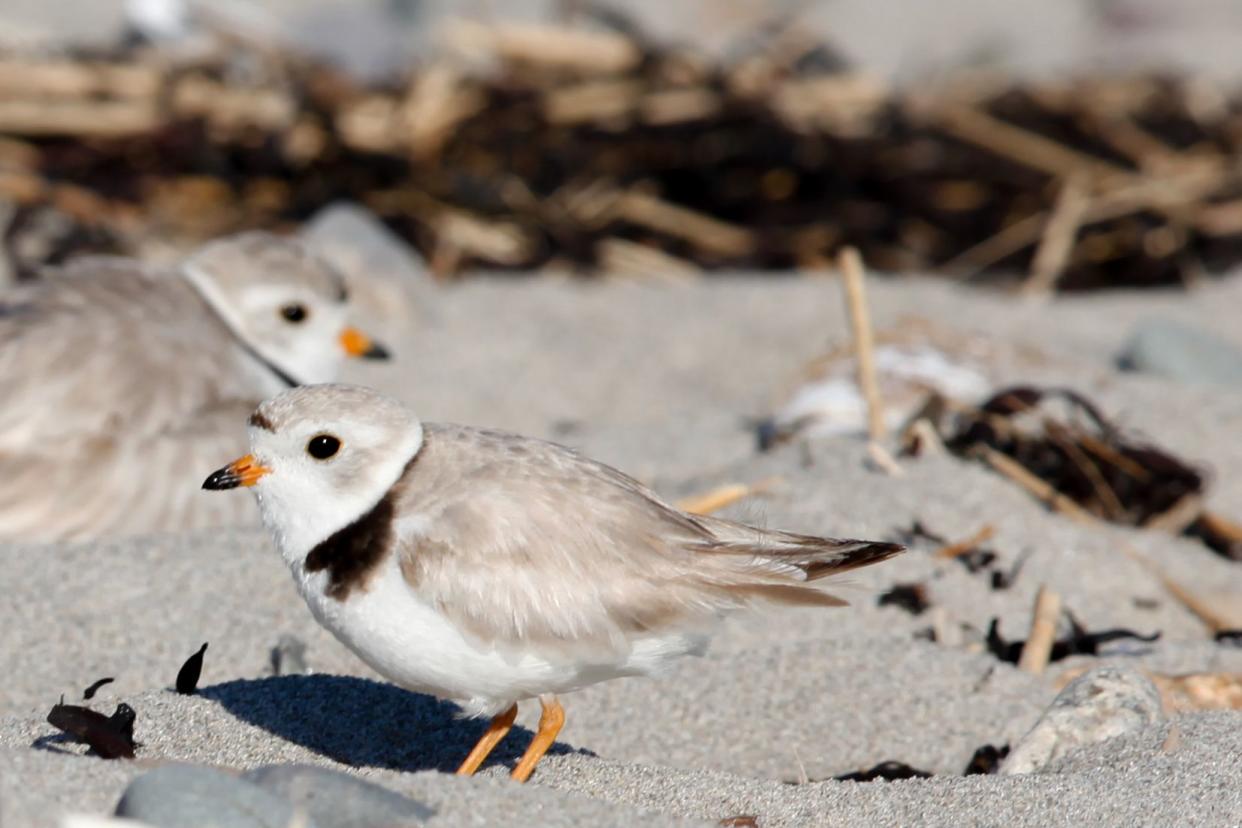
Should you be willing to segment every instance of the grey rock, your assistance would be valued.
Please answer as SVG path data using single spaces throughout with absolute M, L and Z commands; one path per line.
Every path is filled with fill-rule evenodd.
M 129 784 L 115 810 L 117 816 L 140 820 L 158 828 L 287 828 L 294 823 L 307 828 L 319 828 L 317 823 L 301 814 L 288 801 L 246 780 L 212 768 L 190 765 L 166 765 L 139 776 Z
M 301 764 L 282 764 L 262 767 L 245 773 L 245 778 L 293 804 L 313 819 L 319 828 L 372 828 L 379 825 L 392 827 L 423 824 L 435 811 L 421 803 L 380 786 L 352 776 L 325 768 Z
M 352 302 L 362 320 L 376 323 L 391 330 L 402 326 L 423 313 L 434 298 L 436 286 L 419 253 L 394 234 L 372 213 L 359 205 L 347 202 L 338 202 L 323 208 L 303 227 L 302 238 L 314 250 L 329 261 L 344 274 L 350 289 Z
M 1238 385 L 1242 384 L 1242 348 L 1229 341 L 1195 327 L 1165 319 L 1152 319 L 1137 324 L 1117 360 L 1118 366 L 1124 370 L 1145 373 L 1181 381 Z
M 1052 762 L 1077 748 L 1102 742 L 1143 729 L 1164 719 L 1161 696 L 1152 682 L 1136 670 L 1126 667 L 1104 666 L 1084 674 L 1065 687 L 1029 732 L 1018 741 L 1000 769 L 1002 774 L 1019 774 L 1042 771 Z

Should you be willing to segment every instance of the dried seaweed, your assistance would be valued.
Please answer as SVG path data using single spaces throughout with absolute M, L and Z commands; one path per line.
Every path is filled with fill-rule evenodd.
M 1126 435 L 1090 401 L 1073 390 L 1017 386 L 1001 390 L 978 407 L 961 410 L 941 425 L 946 447 L 960 455 L 982 459 L 1071 517 L 1100 519 L 1118 523 L 1181 531 L 1193 520 L 1205 486 L 1204 473 L 1165 450 Z
M 1027 548 L 1018 558 L 1008 570 L 993 569 L 990 573 L 990 585 L 993 590 L 1006 590 L 1013 586 L 1033 551 Z
M 115 681 L 115 677 L 107 677 L 98 679 L 94 682 L 83 691 L 83 699 L 88 700 L 92 699 L 98 690 L 105 685 Z
M 962 775 L 986 775 L 996 773 L 1001 763 L 1008 755 L 1011 747 L 1007 744 L 998 747 L 988 743 L 975 750 Z
M 197 686 L 201 673 L 204 655 L 209 643 L 204 642 L 198 651 L 189 657 L 183 664 L 177 674 L 174 687 L 178 694 L 191 695 L 197 691 Z
M 886 781 L 901 780 L 915 778 L 930 778 L 933 774 L 929 772 L 917 769 L 903 762 L 889 760 L 878 764 L 869 769 L 839 775 L 833 778 L 839 781 L 868 782 L 879 780 Z
M 896 606 L 914 615 L 920 615 L 927 610 L 930 605 L 926 586 L 921 583 L 899 583 L 877 597 L 877 606 Z
M 1155 642 L 1162 636 L 1159 631 L 1146 635 L 1122 628 L 1108 629 L 1092 633 L 1083 628 L 1070 613 L 1065 613 L 1071 627 L 1070 635 L 1053 641 L 1048 661 L 1056 661 L 1075 655 L 1097 655 L 1101 645 L 1120 640 L 1134 640 L 1142 642 Z M 1015 665 L 1019 663 L 1026 640 L 1006 640 L 999 634 L 999 619 L 992 618 L 985 640 L 988 651 L 998 659 Z
M 48 723 L 79 741 L 88 744 L 95 753 L 105 759 L 124 758 L 134 758 L 137 744 L 132 736 L 137 713 L 128 704 L 120 703 L 110 717 L 85 707 L 65 704 L 62 697 L 60 702 L 54 705 L 47 718 Z

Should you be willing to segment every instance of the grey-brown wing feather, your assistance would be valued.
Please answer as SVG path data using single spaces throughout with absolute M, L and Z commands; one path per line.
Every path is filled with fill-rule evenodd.
M 46 540 L 211 525 L 247 515 L 245 498 L 224 498 L 215 503 L 200 503 L 198 484 L 220 459 L 244 451 L 244 420 L 256 401 L 238 379 L 237 355 L 221 325 L 208 314 L 188 285 L 171 274 L 155 273 L 124 259 L 89 258 L 48 276 L 43 284 L 5 299 L 0 315 L 0 537 Z
M 172 275 L 155 273 L 127 260 L 91 258 L 47 277 L 46 283 L 11 300 L 0 314 L 0 445 L 0 452 L 55 451 L 62 441 L 97 438 L 122 429 L 136 439 L 161 432 L 196 412 L 243 395 L 233 379 L 238 373 L 227 336 L 184 282 Z
M 73 455 L 38 457 L 28 454 L 0 454 L 0 537 L 42 542 L 198 529 L 214 526 L 249 525 L 258 521 L 252 499 L 246 491 L 203 493 L 202 480 L 226 458 L 237 457 L 246 451 L 245 421 L 254 403 L 238 401 L 201 410 L 179 426 L 136 442 L 121 435 L 76 442 Z
M 453 426 L 428 424 L 423 450 L 403 480 L 400 511 L 405 517 L 401 567 L 412 588 L 466 631 L 490 642 L 615 652 L 640 635 L 689 627 L 756 601 L 829 605 L 844 603 L 807 583 L 809 579 L 895 554 L 899 547 L 811 538 L 682 514 L 630 477 L 558 445 L 519 436 Z

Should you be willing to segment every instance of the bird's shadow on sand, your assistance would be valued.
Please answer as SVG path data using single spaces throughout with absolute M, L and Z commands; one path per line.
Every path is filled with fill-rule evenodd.
M 374 767 L 405 771 L 432 770 L 454 772 L 487 727 L 487 721 L 458 718 L 461 712 L 457 705 L 369 679 L 347 676 L 314 674 L 231 681 L 199 689 L 199 696 L 217 702 L 237 718 L 341 763 L 357 767 Z M 534 736 L 529 729 L 516 725 L 483 766 L 514 765 Z M 581 752 L 557 742 L 548 754 L 567 754 Z

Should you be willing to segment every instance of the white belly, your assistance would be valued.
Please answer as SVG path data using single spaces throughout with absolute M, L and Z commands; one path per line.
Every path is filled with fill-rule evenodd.
M 614 677 L 652 674 L 670 660 L 702 649 L 703 638 L 680 633 L 635 640 L 629 651 L 603 662 L 584 663 L 567 656 L 547 658 L 534 653 L 498 649 L 463 635 L 457 627 L 420 598 L 404 581 L 394 556 L 388 556 L 364 589 L 353 590 L 343 602 L 324 595 L 327 572 L 308 574 L 295 565 L 294 578 L 314 617 L 362 660 L 387 679 L 408 689 L 458 701 L 469 716 L 494 715 L 517 701 L 549 693 L 563 693 Z

